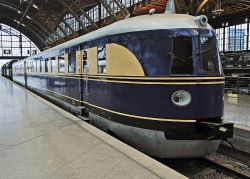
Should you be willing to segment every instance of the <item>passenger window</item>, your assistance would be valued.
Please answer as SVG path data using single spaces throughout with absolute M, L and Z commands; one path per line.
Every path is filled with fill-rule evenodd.
M 36 61 L 33 61 L 32 64 L 32 68 L 33 66 L 32 71 L 32 72 L 36 72 Z
M 64 73 L 65 72 L 64 67 L 64 56 L 60 56 L 58 60 L 58 69 L 59 73 Z
M 47 57 L 45 60 L 45 72 L 48 73 L 48 67 L 49 59 Z
M 51 57 L 51 72 L 53 73 L 57 72 L 56 65 L 56 58 L 55 57 Z
M 101 74 L 105 74 L 106 72 L 106 50 L 105 46 L 100 46 L 102 47 L 98 47 L 98 73 Z
M 83 73 L 86 74 L 87 72 L 88 67 L 87 58 L 87 50 L 83 50 Z
M 191 74 L 193 73 L 193 69 L 192 48 L 192 37 L 185 37 L 181 36 L 183 37 L 174 37 L 173 40 L 173 47 L 172 45 L 173 50 L 171 54 L 170 52 L 169 54 L 171 57 L 172 66 L 171 67 L 171 73 L 174 74 Z
M 76 53 L 74 52 L 69 54 L 68 55 L 68 72 L 71 73 L 75 73 L 76 71 Z
M 29 62 L 26 62 L 26 71 L 29 72 Z
M 33 62 L 30 62 L 30 72 L 33 72 Z
M 44 72 L 42 71 L 43 67 L 43 62 L 44 61 L 40 60 L 40 72 Z
M 37 61 L 37 72 L 40 72 L 40 61 Z

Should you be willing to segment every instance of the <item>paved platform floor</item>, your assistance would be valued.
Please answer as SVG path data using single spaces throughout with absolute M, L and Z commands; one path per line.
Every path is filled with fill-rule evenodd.
M 250 127 L 250 96 L 248 95 L 240 95 L 237 97 L 230 97 L 226 94 L 225 93 L 224 108 L 224 117 L 225 121 L 232 122 L 236 124 L 240 124 L 241 125 Z
M 183 176 L 136 150 L 119 141 L 68 113 L 57 107 L 51 107 L 52 104 L 21 88 L 12 82 L 0 76 L 0 179 L 9 178 L 31 179 L 50 178 L 56 179 L 83 178 L 157 178 L 183 178 Z

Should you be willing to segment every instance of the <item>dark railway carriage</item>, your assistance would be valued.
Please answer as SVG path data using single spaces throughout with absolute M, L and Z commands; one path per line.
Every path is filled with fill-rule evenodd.
M 9 79 L 12 80 L 13 77 L 11 76 L 13 75 L 12 70 L 12 64 L 18 60 L 13 60 L 7 63 L 2 66 L 2 76 L 4 76 Z
M 78 115 L 89 113 L 91 122 L 107 131 L 114 133 L 122 139 L 137 148 L 151 155 L 164 158 L 171 158 L 203 156 L 215 152 L 219 145 L 220 141 L 232 137 L 233 124 L 226 124 L 222 122 L 223 112 L 223 95 L 224 81 L 214 31 L 206 22 L 206 16 L 194 17 L 188 15 L 167 14 L 149 15 L 126 19 L 53 48 L 14 64 L 13 69 L 13 80 L 42 95 Z

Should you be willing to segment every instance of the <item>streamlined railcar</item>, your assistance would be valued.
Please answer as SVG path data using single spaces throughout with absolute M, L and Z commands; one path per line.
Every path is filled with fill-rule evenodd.
M 220 62 L 215 33 L 208 23 L 205 16 L 194 17 L 189 15 L 175 14 L 157 14 L 128 18 L 65 43 L 13 64 L 13 80 L 31 90 L 49 99 L 73 113 L 77 115 L 88 115 L 92 123 L 106 131 L 111 132 L 134 147 L 150 155 L 163 158 L 197 157 L 206 155 L 216 151 L 221 141 L 233 136 L 233 124 L 223 123 L 223 98 L 224 78 Z

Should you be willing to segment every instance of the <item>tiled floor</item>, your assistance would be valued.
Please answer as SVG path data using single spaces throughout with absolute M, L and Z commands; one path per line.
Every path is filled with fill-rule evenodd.
M 27 91 L 20 88 L 15 84 L 4 78 L 0 77 L 0 169 L 0 179 L 11 178 L 30 179 L 51 178 L 55 179 L 82 178 L 153 178 L 159 178 L 159 175 L 153 172 L 113 147 L 67 118 L 57 111 L 37 99 Z

